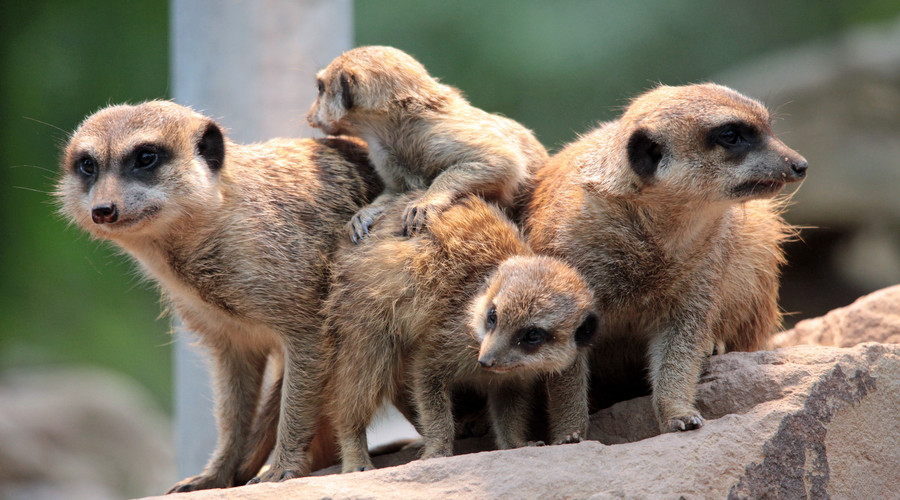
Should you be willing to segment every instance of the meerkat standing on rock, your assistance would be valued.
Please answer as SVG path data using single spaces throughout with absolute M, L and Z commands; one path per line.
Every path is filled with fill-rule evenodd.
M 593 295 L 577 272 L 558 259 L 533 255 L 511 220 L 476 196 L 468 196 L 430 220 L 429 231 L 411 238 L 400 235 L 400 214 L 417 193 L 401 196 L 386 206 L 385 218 L 359 246 L 345 240 L 335 256 L 331 291 L 326 302 L 325 334 L 334 338 L 334 360 L 327 401 L 341 448 L 344 473 L 373 468 L 366 445 L 366 428 L 383 399 L 415 401 L 418 426 L 425 439 L 424 458 L 452 455 L 454 417 L 451 407 L 451 390 L 464 386 L 486 394 L 498 448 L 525 446 L 533 384 L 546 380 L 549 402 L 550 439 L 552 443 L 576 442 L 585 434 L 588 422 L 587 391 L 587 346 L 597 327 L 597 317 L 592 311 Z
M 477 194 L 506 208 L 512 207 L 518 193 L 533 172 L 547 157 L 547 153 L 531 132 L 515 121 L 483 111 L 470 105 L 457 89 L 440 83 L 429 75 L 422 65 L 406 53 L 390 47 L 370 46 L 351 50 L 338 57 L 317 75 L 318 96 L 307 116 L 310 124 L 330 134 L 345 134 L 359 137 L 367 142 L 373 164 L 385 183 L 386 191 L 350 221 L 350 235 L 353 242 L 363 238 L 385 207 L 397 194 L 413 190 L 426 190 L 421 197 L 411 201 L 401 215 L 403 234 L 413 234 L 425 227 L 429 220 L 465 194 Z
M 257 449 L 272 431 L 268 423 L 258 423 L 251 437 L 256 411 L 273 405 L 260 403 L 261 384 L 268 357 L 283 357 L 284 390 L 273 395 L 281 404 L 272 468 L 256 480 L 279 480 L 309 473 L 306 454 L 319 420 L 325 353 L 320 335 L 321 305 L 326 293 L 328 260 L 348 218 L 377 195 L 382 185 L 359 144 L 340 139 L 277 140 L 244 146 L 227 141 L 216 122 L 183 106 L 162 100 L 135 105 L 109 106 L 86 119 L 73 134 L 64 152 L 57 194 L 64 215 L 97 238 L 113 241 L 139 262 L 147 275 L 159 283 L 163 294 L 187 326 L 196 332 L 213 357 L 219 443 L 203 474 L 178 483 L 171 492 L 242 485 L 257 474 L 270 449 Z M 260 421 L 275 422 L 271 416 L 260 415 Z
M 636 98 L 617 121 L 608 122 L 571 144 L 548 161 L 538 172 L 526 213 L 526 226 L 533 249 L 563 258 L 580 271 L 592 287 L 605 325 L 594 351 L 595 391 L 599 391 L 621 371 L 648 367 L 653 400 L 662 431 L 674 431 L 698 428 L 704 422 L 694 403 L 702 362 L 718 345 L 730 350 L 757 350 L 780 325 L 781 315 L 777 305 L 779 270 L 785 259 L 780 244 L 794 232 L 780 216 L 784 203 L 771 200 L 786 184 L 804 179 L 808 162 L 781 142 L 771 130 L 769 113 L 761 104 L 726 87 L 704 84 L 678 87 L 661 86 Z

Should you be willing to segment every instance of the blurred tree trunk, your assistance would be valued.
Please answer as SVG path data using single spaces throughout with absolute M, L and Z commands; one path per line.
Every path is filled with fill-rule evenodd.
M 311 135 L 304 116 L 316 93 L 314 73 L 353 44 L 353 0 L 171 0 L 171 47 L 172 95 L 175 101 L 189 106 L 214 118 L 227 129 L 230 138 L 238 142 L 252 142 L 280 136 L 291 137 Z M 177 327 L 174 358 L 176 446 L 178 460 L 177 469 L 180 478 L 200 473 L 215 445 L 217 434 L 213 414 L 213 399 L 205 354 L 194 341 L 194 334 Z

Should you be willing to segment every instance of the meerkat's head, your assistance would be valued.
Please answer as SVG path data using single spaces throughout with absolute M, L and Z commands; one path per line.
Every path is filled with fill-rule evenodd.
M 735 202 L 774 196 L 788 183 L 802 180 L 806 175 L 807 161 L 776 137 L 770 125 L 770 115 L 763 105 L 729 88 L 714 84 L 699 84 L 675 87 L 661 86 L 638 97 L 629 105 L 619 122 L 616 140 L 619 157 L 619 182 L 646 193 L 659 192 L 676 195 L 685 200 L 705 202 Z
M 385 114 L 393 109 L 437 108 L 458 91 L 441 83 L 430 76 L 422 64 L 401 50 L 384 46 L 365 46 L 345 52 L 317 74 L 316 80 L 318 95 L 307 115 L 310 125 L 330 134 L 346 133 L 356 135 L 362 122 L 375 121 L 385 118 Z
M 118 105 L 105 108 L 88 117 L 72 135 L 64 151 L 61 164 L 62 172 L 56 192 L 63 214 L 96 237 L 117 240 L 144 234 L 158 234 L 172 221 L 185 216 L 192 217 L 214 208 L 219 199 L 216 179 L 224 164 L 225 142 L 221 128 L 214 121 L 187 108 L 168 101 L 152 101 L 137 105 Z
M 568 265 L 554 258 L 543 256 L 518 256 L 505 260 L 488 280 L 484 289 L 475 299 L 470 308 L 470 327 L 480 342 L 478 361 L 484 369 L 502 373 L 545 373 L 562 371 L 574 363 L 579 348 L 589 346 L 598 327 L 598 317 L 593 311 L 593 294 L 579 274 Z

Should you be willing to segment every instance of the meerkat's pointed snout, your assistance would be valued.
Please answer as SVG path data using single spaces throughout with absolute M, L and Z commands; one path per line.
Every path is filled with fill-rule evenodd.
M 490 369 L 494 366 L 495 362 L 494 358 L 490 356 L 481 356 L 478 361 L 481 367 L 486 369 Z
M 795 180 L 800 180 L 805 178 L 806 172 L 808 168 L 808 163 L 806 159 L 798 154 L 793 157 L 789 156 L 785 156 L 785 160 L 790 164 L 790 168 Z
M 110 202 L 96 205 L 92 207 L 91 213 L 92 219 L 95 224 L 113 223 L 118 220 L 118 209 L 116 204 Z

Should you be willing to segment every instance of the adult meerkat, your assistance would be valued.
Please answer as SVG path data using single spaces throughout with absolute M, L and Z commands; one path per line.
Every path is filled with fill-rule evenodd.
M 629 367 L 641 370 L 648 366 L 655 410 L 663 432 L 699 428 L 704 422 L 695 405 L 696 386 L 704 358 L 714 351 L 714 345 L 731 350 L 759 349 L 782 320 L 777 304 L 779 269 L 785 260 L 780 244 L 794 232 L 779 216 L 784 204 L 770 199 L 788 183 L 804 179 L 808 162 L 776 138 L 770 127 L 770 115 L 762 104 L 723 86 L 704 84 L 677 87 L 661 86 L 635 98 L 618 120 L 608 122 L 563 149 L 539 170 L 526 212 L 526 226 L 533 249 L 564 258 L 583 274 L 592 287 L 605 327 L 596 343 L 594 375 L 601 385 Z
M 146 275 L 157 281 L 163 293 L 188 328 L 195 330 L 212 355 L 219 436 L 217 447 L 203 473 L 176 483 L 171 492 L 239 485 L 253 478 L 269 452 L 255 447 L 271 445 L 271 417 L 263 416 L 249 439 L 260 399 L 263 371 L 270 355 L 279 363 L 283 356 L 283 390 L 272 468 L 256 480 L 279 480 L 308 473 L 307 453 L 319 416 L 324 353 L 319 334 L 321 305 L 327 291 L 327 262 L 348 218 L 378 194 L 382 184 L 366 159 L 364 147 L 347 140 L 278 139 L 259 144 L 239 145 L 224 138 L 221 127 L 211 119 L 173 102 L 154 101 L 136 105 L 111 106 L 90 116 L 76 130 L 65 148 L 57 191 L 62 213 L 96 238 L 113 241 L 138 261 Z
M 317 74 L 318 96 L 307 115 L 310 125 L 331 134 L 345 134 L 359 137 L 367 142 L 373 164 L 385 183 L 385 192 L 351 219 L 349 226 L 350 237 L 355 242 L 364 237 L 380 214 L 397 194 L 413 190 L 426 190 L 419 198 L 410 201 L 401 216 L 403 234 L 414 234 L 427 225 L 429 220 L 464 195 L 475 193 L 506 208 L 510 208 L 532 173 L 547 157 L 546 151 L 530 131 L 515 121 L 471 106 L 459 91 L 432 78 L 421 64 L 403 51 L 391 47 L 367 46 L 345 52 Z
M 588 415 L 587 398 L 587 346 L 597 326 L 592 294 L 579 274 L 559 259 L 533 255 L 514 225 L 497 209 L 476 196 L 466 197 L 430 220 L 429 231 L 409 239 L 401 234 L 400 214 L 417 194 L 402 196 L 387 206 L 386 217 L 360 245 L 343 242 L 335 257 L 332 288 L 327 300 L 325 332 L 333 338 L 335 348 L 328 403 L 342 453 L 344 472 L 372 469 L 366 441 L 366 428 L 382 400 L 413 400 L 417 415 L 412 417 L 425 440 L 423 458 L 451 455 L 455 422 L 451 407 L 451 390 L 464 387 L 485 393 L 498 448 L 525 446 L 533 385 L 546 380 L 549 400 L 550 441 L 556 443 L 579 441 L 586 431 Z

